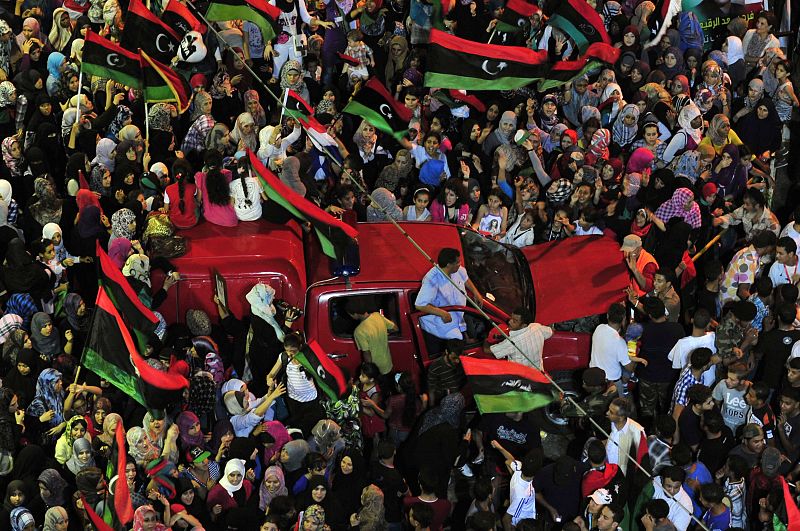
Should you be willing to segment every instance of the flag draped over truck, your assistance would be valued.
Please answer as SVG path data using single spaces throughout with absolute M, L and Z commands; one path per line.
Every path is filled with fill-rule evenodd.
M 284 213 L 302 223 L 310 223 L 321 244 L 323 253 L 333 259 L 343 259 L 346 249 L 358 236 L 357 230 L 351 226 L 332 216 L 307 199 L 293 191 L 268 169 L 261 162 L 253 152 L 248 150 L 248 156 L 253 173 L 258 177 L 264 191 L 268 195 L 269 202 L 265 205 L 265 209 L 281 209 Z
M 529 411 L 545 406 L 554 400 L 554 390 L 546 376 L 540 371 L 534 368 L 508 361 L 462 357 L 461 362 L 480 412 L 483 414 L 490 413 L 521 412 Z

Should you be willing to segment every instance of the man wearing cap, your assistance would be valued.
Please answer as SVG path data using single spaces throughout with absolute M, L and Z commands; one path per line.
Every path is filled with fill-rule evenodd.
M 745 425 L 741 432 L 742 443 L 731 450 L 730 455 L 737 455 L 743 458 L 747 464 L 749 468 L 753 468 L 759 461 L 760 457 L 766 446 L 766 441 L 763 430 L 758 424 L 751 423 Z
M 761 262 L 773 252 L 777 239 L 774 233 L 767 231 L 763 231 L 756 234 L 752 239 L 752 243 L 735 253 L 726 270 L 719 290 L 719 299 L 722 306 L 731 301 L 738 300 L 748 300 L 751 294 L 751 288 L 761 269 Z
M 577 516 L 572 520 L 582 528 L 588 530 L 597 528 L 597 522 L 600 512 L 604 506 L 611 504 L 614 500 L 607 489 L 602 488 L 594 491 L 588 498 L 588 502 L 583 516 Z
M 781 453 L 777 448 L 768 447 L 762 452 L 759 462 L 759 466 L 751 471 L 748 486 L 748 499 L 751 500 L 748 509 L 748 513 L 751 517 L 759 515 L 760 505 L 759 503 L 762 498 L 766 498 L 775 487 L 779 492 L 781 488 L 782 471 L 787 467 L 783 466 L 784 458 Z
M 737 301 L 732 305 L 732 309 L 723 317 L 716 331 L 715 344 L 717 351 L 725 367 L 738 360 L 747 364 L 749 369 L 752 368 L 753 362 L 751 354 L 751 350 L 758 341 L 758 331 L 750 325 L 756 314 L 756 307 L 751 301 Z
M 640 297 L 653 290 L 655 273 L 658 269 L 658 264 L 653 256 L 642 248 L 642 241 L 640 237 L 633 234 L 628 234 L 624 239 L 620 251 L 624 254 L 625 262 L 629 269 L 631 274 L 630 288 Z

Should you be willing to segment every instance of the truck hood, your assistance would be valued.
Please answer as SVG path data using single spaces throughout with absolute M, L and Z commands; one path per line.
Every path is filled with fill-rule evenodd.
M 521 249 L 529 264 L 534 284 L 536 304 L 536 321 L 543 324 L 550 324 L 596 314 L 604 314 L 611 303 L 624 299 L 624 291 L 629 281 L 629 275 L 617 242 L 613 238 L 597 236 L 580 236 L 549 243 L 525 247 Z

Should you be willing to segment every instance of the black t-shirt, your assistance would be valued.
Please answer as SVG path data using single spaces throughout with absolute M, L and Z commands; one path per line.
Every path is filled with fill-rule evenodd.
M 680 441 L 690 446 L 698 445 L 703 440 L 703 434 L 700 425 L 700 417 L 694 413 L 692 407 L 688 406 L 682 411 L 678 421 Z
M 796 341 L 800 340 L 800 330 L 786 330 L 774 329 L 761 335 L 755 350 L 762 355 L 756 380 L 764 381 L 771 389 L 777 389 L 781 381 L 782 375 L 786 372 L 785 365 L 786 361 L 791 353 L 792 346 Z
M 544 467 L 535 475 L 534 484 L 537 494 L 541 494 L 558 512 L 564 522 L 571 520 L 579 514 L 581 498 L 580 494 L 581 482 L 583 475 L 587 469 L 587 465 L 583 463 L 578 463 L 576 473 L 569 478 L 564 484 L 556 484 L 554 480 L 554 472 L 555 464 L 551 464 Z
M 536 448 L 541 448 L 542 444 L 539 428 L 533 420 L 530 414 L 523 414 L 521 421 L 516 421 L 503 414 L 487 414 L 482 416 L 479 429 L 483 433 L 484 447 L 488 453 L 491 441 L 496 440 L 518 460 L 522 460 L 527 453 Z M 502 463 L 502 459 L 497 452 L 497 460 Z
M 703 308 L 707 310 L 715 320 L 719 320 L 718 301 L 719 293 L 710 291 L 704 286 L 698 288 L 696 298 L 696 309 Z
M 736 444 L 735 438 L 729 427 L 723 425 L 722 435 L 715 439 L 711 439 L 705 438 L 701 441 L 698 452 L 698 460 L 702 462 L 709 470 L 712 476 L 724 465 L 729 452 L 733 449 Z
M 686 335 L 681 324 L 671 322 L 655 323 L 650 322 L 643 325 L 643 332 L 641 338 L 641 346 L 639 356 L 648 360 L 648 366 L 637 369 L 637 375 L 641 378 L 651 382 L 667 383 L 675 381 L 677 373 L 672 367 L 672 362 L 668 359 L 668 354 L 677 342 Z
M 402 500 L 408 488 L 403 478 L 396 468 L 391 468 L 384 466 L 380 461 L 372 464 L 370 471 L 370 477 L 372 482 L 381 489 L 384 494 L 384 504 L 386 512 L 385 514 L 387 522 L 395 523 L 402 521 Z

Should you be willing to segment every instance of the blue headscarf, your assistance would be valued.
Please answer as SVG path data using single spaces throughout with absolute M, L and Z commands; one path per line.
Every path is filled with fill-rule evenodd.
M 62 374 L 58 371 L 52 368 L 47 368 L 40 373 L 37 381 L 35 394 L 34 398 L 26 410 L 27 414 L 38 418 L 46 412 L 52 409 L 55 414 L 53 418 L 49 421 L 48 425 L 52 427 L 57 426 L 63 422 L 63 413 L 64 391 L 56 392 L 55 387 L 56 382 L 62 378 Z
M 60 67 L 66 59 L 62 53 L 58 52 L 53 52 L 48 56 L 47 63 L 47 68 L 49 75 L 58 80 L 61 76 Z

